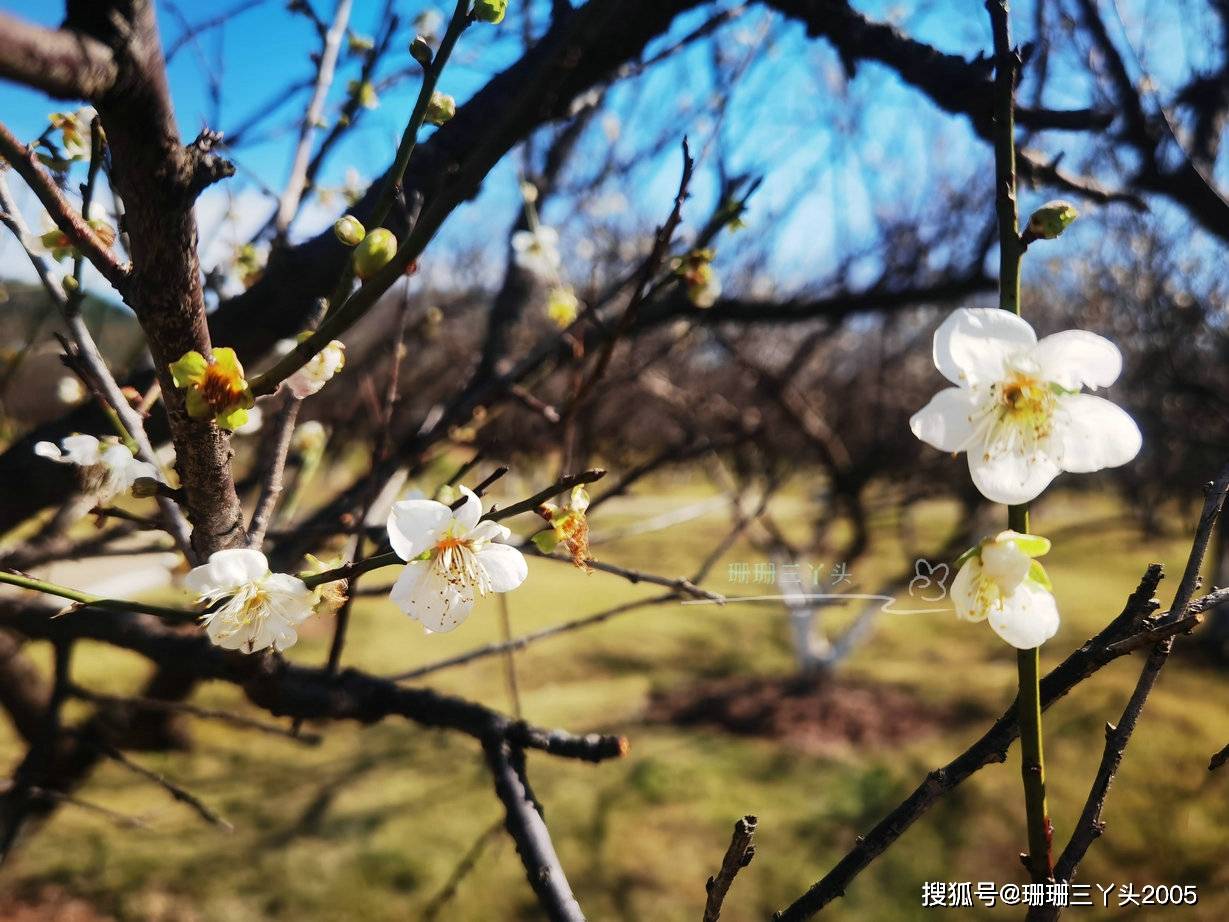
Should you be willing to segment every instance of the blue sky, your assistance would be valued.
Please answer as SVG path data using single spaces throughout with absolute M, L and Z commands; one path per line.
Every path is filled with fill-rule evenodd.
M 933 180 L 959 186 L 985 178 L 990 152 L 973 138 L 964 120 L 945 115 L 880 65 L 863 64 L 856 79 L 848 83 L 827 43 L 808 41 L 798 25 L 770 31 L 780 18 L 755 8 L 721 33 L 722 48 L 732 56 L 751 55 L 754 63 L 733 93 L 729 114 L 718 132 L 730 169 L 766 175 L 748 219 L 774 241 L 769 267 L 786 287 L 830 272 L 842 255 L 861 246 L 884 214 L 899 218 L 925 209 Z M 313 73 L 306 54 L 317 46 L 313 31 L 304 19 L 287 14 L 281 0 L 269 0 L 181 50 L 171 63 L 170 80 L 182 134 L 188 139 L 205 124 L 231 130 L 286 83 Z M 710 151 L 706 167 L 713 167 L 715 124 L 708 116 L 712 95 L 730 92 L 708 82 L 708 48 L 699 45 L 648 74 L 638 103 L 631 88 L 616 94 L 613 108 L 624 117 L 615 130 L 608 122 L 589 136 L 584 156 L 598 157 L 611 145 L 630 156 L 666 123 L 689 135 L 694 149 Z M 272 206 L 257 191 L 260 182 L 277 190 L 284 181 L 295 136 L 293 121 L 307 103 L 303 94 L 268 123 L 278 130 L 265 140 L 234 151 L 241 174 L 201 205 L 205 238 L 229 203 L 242 213 L 247 224 L 257 223 Z M 989 27 L 981 4 L 960 0 L 904 6 L 884 0 L 865 0 L 856 6 L 870 17 L 890 20 L 945 51 L 971 56 L 989 46 Z M 1197 40 L 1208 24 L 1169 15 L 1152 0 L 1124 3 L 1127 31 L 1162 88 L 1176 84 L 1205 50 Z M 340 186 L 349 168 L 368 178 L 387 165 L 415 95 L 417 80 L 412 78 L 384 96 L 328 163 L 322 184 Z M 518 33 L 506 26 L 469 29 L 440 85 L 462 102 L 521 52 Z M 470 244 L 512 221 L 517 208 L 516 157 L 507 158 L 488 180 L 480 198 L 449 220 L 439 246 Z M 672 144 L 611 191 L 628 199 L 628 213 L 614 223 L 642 232 L 664 214 L 677 181 L 679 157 Z M 48 112 L 63 107 L 36 93 L 6 84 L 0 87 L 2 117 L 20 136 L 33 137 L 43 130 Z M 1 9 L 51 26 L 59 22 L 59 4 L 40 0 L 0 0 Z M 409 63 L 404 51 L 415 14 L 444 4 L 399 3 L 404 21 L 388 71 Z M 1088 104 L 1088 87 L 1075 79 L 1054 80 L 1047 103 L 1076 106 Z M 379 0 L 356 0 L 352 27 L 370 36 L 378 29 Z M 698 222 L 712 205 L 712 169 L 702 169 L 689 210 Z M 196 23 L 233 4 L 180 2 L 177 6 L 187 20 Z M 650 49 L 661 48 L 696 25 L 725 1 L 677 20 L 673 32 Z M 223 60 L 219 120 L 214 120 L 205 73 Z M 311 207 L 298 230 L 309 233 L 330 221 L 336 207 Z M 160 4 L 160 24 L 166 46 L 182 31 L 170 8 Z M 1018 39 L 1030 38 L 1031 3 L 1015 3 Z M 357 64 L 344 65 L 329 101 L 338 106 Z M 568 245 L 567 214 L 547 212 L 546 220 L 562 224 Z M 322 15 L 331 15 L 332 2 L 317 0 Z M 0 250 L 6 269 L 9 250 Z

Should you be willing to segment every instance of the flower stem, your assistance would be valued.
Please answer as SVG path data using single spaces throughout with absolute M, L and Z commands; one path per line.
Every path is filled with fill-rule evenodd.
M 992 27 L 995 59 L 994 129 L 996 199 L 1000 244 L 999 305 L 1020 316 L 1021 310 L 1021 264 L 1025 246 L 1019 232 L 1014 124 L 1014 92 L 1020 60 L 1011 43 L 1008 0 L 986 0 Z M 1039 648 L 1017 652 L 1019 687 L 1017 699 L 1021 746 L 1021 764 L 1028 834 L 1028 853 L 1022 858 L 1033 882 L 1043 882 L 1052 878 L 1051 840 L 1052 830 L 1046 803 L 1040 692 Z M 1016 532 L 1029 533 L 1029 506 L 1025 505 L 1009 506 L 1008 527 Z
M 0 583 L 12 585 L 21 588 L 40 592 L 75 602 L 78 606 L 118 612 L 134 612 L 154 615 L 168 620 L 181 622 L 194 620 L 200 616 L 198 612 L 182 609 L 154 605 L 133 601 L 100 597 L 73 589 L 12 572 L 0 571 Z

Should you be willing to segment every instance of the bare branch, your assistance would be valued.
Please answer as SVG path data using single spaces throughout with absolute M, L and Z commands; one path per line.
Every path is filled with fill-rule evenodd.
M 746 815 L 736 822 L 730 843 L 726 851 L 717 875 L 709 878 L 706 885 L 707 898 L 702 922 L 718 922 L 725 898 L 739 871 L 750 864 L 755 854 L 753 839 L 757 826 L 757 817 L 753 815 Z
M 275 226 L 278 236 L 285 234 L 299 208 L 299 204 L 306 184 L 307 171 L 317 124 L 323 120 L 323 109 L 332 82 L 341 45 L 349 20 L 352 0 L 338 0 L 333 21 L 325 36 L 324 45 L 318 59 L 317 73 L 312 96 L 300 127 L 300 133 L 292 162 L 291 173 L 279 203 Z
M 111 48 L 89 36 L 69 29 L 48 29 L 0 12 L 0 77 L 22 83 L 63 99 L 94 99 L 110 90 L 117 79 L 118 70 Z
M 97 235 L 62 193 L 52 177 L 39 162 L 32 149 L 22 144 L 5 125 L 0 124 L 0 154 L 29 185 L 60 230 L 87 256 L 107 281 L 121 293 L 125 292 L 130 270 L 120 263 L 112 251 Z

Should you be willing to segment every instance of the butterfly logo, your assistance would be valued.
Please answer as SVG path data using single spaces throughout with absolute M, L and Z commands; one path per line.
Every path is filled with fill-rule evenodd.
M 945 584 L 950 573 L 950 566 L 946 563 L 932 564 L 924 558 L 915 561 L 915 575 L 909 584 L 909 593 L 911 597 L 919 598 L 927 602 L 938 602 L 947 598 L 947 589 Z

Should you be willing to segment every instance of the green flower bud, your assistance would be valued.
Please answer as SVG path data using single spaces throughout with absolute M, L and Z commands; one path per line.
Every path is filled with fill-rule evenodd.
M 508 0 L 475 0 L 472 13 L 475 19 L 494 24 L 501 23 L 507 13 Z
M 414 38 L 409 47 L 409 53 L 413 59 L 425 68 L 429 67 L 433 60 L 433 51 L 429 42 L 424 36 L 419 35 Z
M 372 82 L 366 81 L 351 80 L 348 85 L 347 90 L 350 95 L 356 97 L 363 108 L 371 110 L 377 108 L 379 104 L 379 97 Z
M 434 92 L 428 105 L 425 116 L 425 121 L 430 124 L 438 126 L 446 123 L 455 115 L 456 109 L 455 101 L 452 96 L 438 92 Z
M 69 293 L 74 293 L 80 288 L 79 284 L 76 278 L 71 275 L 66 275 L 62 281 L 62 286 L 65 291 Z
M 1055 200 L 1044 205 L 1035 211 L 1029 219 L 1024 234 L 1025 240 L 1044 239 L 1054 239 L 1060 236 L 1064 231 L 1078 216 L 1078 211 L 1072 203 L 1064 200 Z
M 334 226 L 334 231 L 338 240 L 347 246 L 354 247 L 361 243 L 366 235 L 366 231 L 362 223 L 355 216 L 347 214 L 337 221 Z
M 398 242 L 394 234 L 385 228 L 376 228 L 367 234 L 354 251 L 354 270 L 357 277 L 365 281 L 393 260 L 397 252 Z

